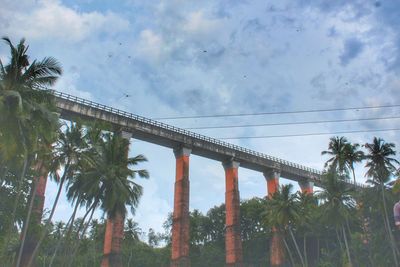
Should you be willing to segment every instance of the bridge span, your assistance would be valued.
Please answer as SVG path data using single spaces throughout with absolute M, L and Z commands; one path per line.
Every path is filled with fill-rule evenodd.
M 182 147 L 190 148 L 192 154 L 223 162 L 231 160 L 239 162 L 241 167 L 261 172 L 272 170 L 276 170 L 280 171 L 280 177 L 299 182 L 312 182 L 317 186 L 322 186 L 321 181 L 321 171 L 294 163 L 259 152 L 212 138 L 164 123 L 117 109 L 81 98 L 64 93 L 54 91 L 57 106 L 60 110 L 62 119 L 72 119 L 78 117 L 93 120 L 104 121 L 122 129 L 127 132 L 131 133 L 133 138 L 140 140 L 175 149 Z M 363 187 L 363 184 L 357 184 L 358 187 Z
M 261 172 L 267 181 L 266 192 L 270 198 L 277 189 L 280 177 L 298 182 L 302 191 L 308 193 L 313 193 L 313 185 L 322 187 L 321 177 L 322 173 L 317 170 L 255 151 L 179 128 L 157 121 L 61 92 L 53 91 L 57 106 L 63 119 L 72 120 L 76 118 L 82 118 L 107 122 L 123 132 L 122 136 L 128 139 L 133 138 L 173 149 L 176 157 L 176 169 L 172 237 L 172 248 L 171 267 L 190 267 L 189 256 L 189 155 L 193 154 L 222 162 L 225 172 L 226 190 L 225 194 L 226 216 L 226 266 L 241 266 L 242 258 L 242 244 L 240 234 L 240 224 L 239 205 L 240 201 L 238 183 L 238 166 Z M 356 188 L 361 188 L 365 185 L 356 183 Z M 352 182 L 348 182 L 348 186 L 354 186 Z

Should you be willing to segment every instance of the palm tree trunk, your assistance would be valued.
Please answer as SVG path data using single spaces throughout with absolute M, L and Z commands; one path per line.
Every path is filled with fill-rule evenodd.
M 356 180 L 354 168 L 355 167 L 351 166 L 352 173 L 353 175 L 354 186 L 356 189 Z
M 335 230 L 338 241 L 341 251 L 341 254 L 343 252 L 343 248 L 342 241 L 341 241 L 339 233 L 337 227 L 335 227 Z
M 29 260 L 27 267 L 31 266 L 36 256 L 45 237 L 48 232 L 48 228 L 50 227 L 52 218 L 53 218 L 54 213 L 59 200 L 66 177 L 69 170 L 69 163 L 67 163 L 62 178 L 60 179 L 60 183 L 57 194 L 52 207 L 50 214 L 43 231 L 41 235 Z
M 92 207 L 88 209 L 82 220 L 82 222 L 78 229 L 77 233 L 79 234 L 80 229 L 83 224 L 86 217 L 89 213 L 90 211 L 91 213 L 91 214 L 83 229 L 81 234 L 79 238 L 79 236 L 77 236 L 77 243 L 76 243 L 74 248 L 73 248 L 68 266 L 71 266 L 75 257 L 75 256 L 78 251 L 80 242 L 83 238 L 90 223 L 92 219 L 93 215 L 95 211 L 95 205 L 92 205 Z
M 60 247 L 63 240 L 64 237 L 65 239 L 65 235 L 63 234 L 59 239 L 57 242 L 56 248 L 52 256 L 51 260 L 49 264 L 49 267 L 52 267 L 52 265 L 54 261 L 56 255 Z M 74 215 L 74 212 L 70 217 L 66 225 L 65 224 L 64 232 L 69 226 L 73 219 Z M 75 204 L 74 211 L 76 211 L 78 206 L 79 206 L 79 202 L 78 202 Z
M 132 250 L 130 250 L 129 258 L 128 259 L 128 263 L 127 267 L 130 267 L 130 264 L 132 256 Z
M 307 247 L 307 243 L 306 234 L 304 234 L 303 239 L 303 252 L 304 256 L 305 266 L 308 266 L 308 262 Z
M 75 220 L 76 214 L 80 203 L 80 198 L 78 198 L 76 202 L 74 210 L 72 216 L 71 222 L 67 229 L 67 231 L 64 238 L 65 242 L 64 249 L 62 257 L 62 259 L 68 258 L 68 255 L 70 243 L 70 237 Z
M 305 266 L 304 260 L 301 254 L 299 247 L 292 231 L 291 227 L 289 225 L 288 229 L 289 227 L 289 232 L 291 236 L 292 240 L 294 244 L 298 254 L 301 262 L 303 267 L 304 266 Z
M 396 245 L 394 241 L 393 234 L 392 236 L 391 229 L 389 224 L 389 220 L 387 210 L 387 206 L 385 196 L 385 192 L 384 185 L 385 184 L 381 183 L 381 187 L 382 197 L 384 207 L 385 219 L 384 217 L 386 228 L 387 226 L 387 230 L 390 241 L 394 259 L 396 266 L 400 266 L 399 265 L 397 257 L 397 253 L 398 253 Z
M 286 238 L 282 238 L 282 239 L 287 251 L 288 251 L 288 253 L 291 263 L 292 266 L 295 266 L 295 264 L 290 248 L 287 243 L 285 239 Z M 279 265 L 270 265 L 273 266 L 280 266 L 284 263 L 283 262 Z
M 77 230 L 76 237 L 77 239 L 82 238 L 83 238 L 84 234 L 85 233 L 88 226 L 88 222 L 89 224 L 91 220 L 96 207 L 98 203 L 99 202 L 93 202 L 93 203 L 85 213 L 79 225 Z M 86 225 L 85 226 L 82 233 L 80 237 L 79 238 L 79 234 L 81 230 L 84 225 Z M 86 218 L 89 214 L 90 212 L 91 214 L 86 224 L 85 223 Z
M 25 244 L 27 233 L 28 228 L 32 212 L 34 204 L 34 202 L 36 194 L 35 194 L 37 187 L 38 182 L 37 182 L 35 178 L 33 181 L 33 186 L 29 204 L 27 215 L 25 221 L 22 232 L 21 238 L 21 242 L 18 254 L 16 265 L 16 267 L 20 267 L 23 254 L 23 252 L 26 248 L 25 249 Z
M 342 224 L 342 228 L 343 236 L 344 240 L 347 254 L 350 266 L 350 267 L 354 265 L 352 265 L 351 255 L 350 257 L 350 252 L 348 244 L 347 237 L 344 226 Z

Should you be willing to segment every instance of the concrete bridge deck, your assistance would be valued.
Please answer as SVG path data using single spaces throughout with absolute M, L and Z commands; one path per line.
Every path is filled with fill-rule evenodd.
M 95 120 L 104 121 L 131 133 L 133 138 L 171 148 L 187 147 L 192 149 L 192 154 L 223 162 L 234 159 L 242 167 L 261 172 L 273 170 L 278 170 L 283 178 L 299 182 L 314 182 L 315 185 L 321 187 L 321 172 L 317 170 L 252 150 L 212 138 L 137 115 L 94 102 L 64 93 L 53 91 L 56 98 L 56 104 L 60 111 L 61 118 L 68 119 L 73 119 L 79 117 L 91 120 Z M 365 185 L 357 183 L 356 187 L 365 187 Z M 353 185 L 350 181 L 348 185 Z

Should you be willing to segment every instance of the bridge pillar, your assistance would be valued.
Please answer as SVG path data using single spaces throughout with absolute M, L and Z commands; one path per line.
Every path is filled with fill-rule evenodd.
M 172 223 L 172 246 L 171 267 L 190 267 L 189 250 L 189 223 L 190 219 L 189 214 L 189 157 L 192 150 L 188 148 L 183 147 L 173 150 L 176 158 L 176 176 L 174 198 L 173 225 Z
M 283 241 L 281 233 L 274 227 L 272 229 L 272 234 L 270 246 L 271 247 L 270 252 L 270 266 L 282 266 L 284 263 L 284 256 Z M 277 192 L 279 188 L 280 171 L 275 169 L 271 169 L 263 173 L 265 178 L 267 181 L 267 196 L 270 200 L 276 191 Z
M 275 169 L 271 169 L 271 170 L 266 171 L 263 173 L 265 178 L 267 182 L 267 194 L 268 198 L 272 198 L 273 194 L 278 190 L 279 186 L 280 171 Z
M 301 190 L 302 193 L 311 194 L 313 194 L 313 190 L 314 182 L 308 181 L 300 181 L 302 182 L 298 182 L 299 186 L 300 186 Z
M 226 190 L 225 198 L 226 214 L 226 231 L 225 235 L 226 265 L 228 267 L 241 267 L 243 259 L 242 250 L 242 244 L 240 228 L 240 199 L 238 187 L 238 171 L 239 163 L 234 161 L 223 162 L 223 165 L 225 170 Z

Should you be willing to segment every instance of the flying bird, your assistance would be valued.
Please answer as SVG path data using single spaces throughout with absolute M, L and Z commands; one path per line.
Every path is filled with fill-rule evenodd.
M 122 99 L 123 98 L 128 98 L 132 96 L 126 93 L 123 93 L 123 97 L 122 95 L 118 100 Z

